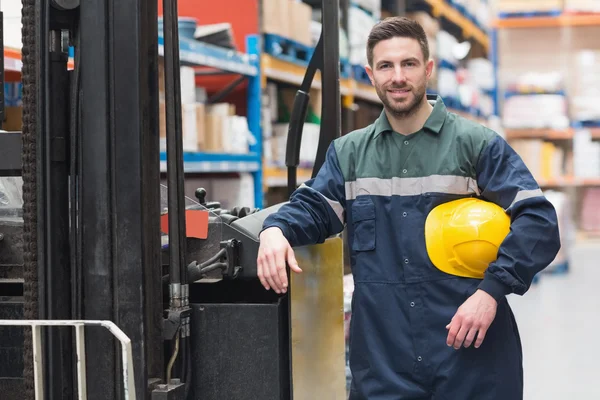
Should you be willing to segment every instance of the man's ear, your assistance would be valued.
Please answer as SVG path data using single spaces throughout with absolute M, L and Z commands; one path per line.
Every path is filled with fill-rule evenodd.
M 427 62 L 426 67 L 426 74 L 428 79 L 431 78 L 434 66 L 434 60 L 431 59 Z
M 368 75 L 372 85 L 374 86 L 375 85 L 373 75 L 373 71 L 370 65 L 368 64 L 366 64 L 365 67 L 365 69 Z

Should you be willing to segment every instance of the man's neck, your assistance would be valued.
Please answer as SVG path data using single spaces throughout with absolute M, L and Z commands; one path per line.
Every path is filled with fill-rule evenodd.
M 420 130 L 428 119 L 433 109 L 432 105 L 428 102 L 426 97 L 424 97 L 423 102 L 416 112 L 409 116 L 405 117 L 399 117 L 391 113 L 387 110 L 385 111 L 389 122 L 394 131 L 404 135 L 408 135 L 416 132 Z

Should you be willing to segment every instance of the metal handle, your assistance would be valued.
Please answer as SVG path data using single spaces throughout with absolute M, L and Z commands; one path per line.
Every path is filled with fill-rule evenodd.
M 112 321 L 96 320 L 0 320 L 0 326 L 31 326 L 32 330 L 35 400 L 41 400 L 45 399 L 44 388 L 44 374 L 41 326 L 74 326 L 76 335 L 77 368 L 78 400 L 87 400 L 86 362 L 84 326 L 100 326 L 107 329 L 120 341 L 122 350 L 123 376 L 124 400 L 136 400 L 135 381 L 131 341 L 129 337 L 117 326 Z

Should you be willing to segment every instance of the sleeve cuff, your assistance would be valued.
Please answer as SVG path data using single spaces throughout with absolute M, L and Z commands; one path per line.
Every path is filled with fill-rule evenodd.
M 510 287 L 506 285 L 493 275 L 488 273 L 486 273 L 484 278 L 478 287 L 480 289 L 484 291 L 490 295 L 498 302 L 507 295 L 511 293 Z
M 282 221 L 273 221 L 266 224 L 265 224 L 260 232 L 259 232 L 258 236 L 260 239 L 260 234 L 265 230 L 269 228 L 275 227 L 279 228 L 282 232 L 285 238 L 291 243 L 291 238 L 292 240 L 291 233 L 292 233 L 290 228 L 286 222 Z

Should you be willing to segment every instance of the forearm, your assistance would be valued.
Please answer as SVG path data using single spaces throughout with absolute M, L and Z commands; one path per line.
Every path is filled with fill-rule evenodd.
M 497 300 L 506 295 L 512 293 L 523 295 L 529 288 L 535 275 L 548 266 L 554 259 L 560 248 L 560 238 L 556 213 L 554 208 L 545 197 L 536 197 L 515 205 L 511 211 L 511 230 L 499 249 L 497 259 L 489 265 L 480 288 L 490 294 Z
M 319 193 L 315 193 L 309 188 L 303 188 L 297 191 L 288 203 L 281 207 L 278 212 L 268 217 L 263 225 L 264 229 L 271 227 L 277 227 L 281 229 L 284 235 L 293 247 L 319 243 L 324 242 L 326 238 L 343 230 L 343 222 L 338 214 Z

